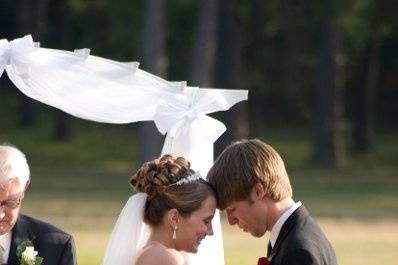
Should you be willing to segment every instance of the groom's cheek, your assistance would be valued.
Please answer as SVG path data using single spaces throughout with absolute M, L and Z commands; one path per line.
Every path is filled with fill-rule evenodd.
M 226 211 L 226 214 L 229 225 L 235 225 L 236 223 L 235 218 L 234 218 L 232 213 L 230 211 Z

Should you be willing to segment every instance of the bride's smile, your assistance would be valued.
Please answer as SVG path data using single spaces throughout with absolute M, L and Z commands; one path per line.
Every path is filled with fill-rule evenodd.
M 190 162 L 182 157 L 174 157 L 170 155 L 165 155 L 160 158 L 146 163 L 140 168 L 130 181 L 137 193 L 130 198 L 120 216 L 110 241 L 114 243 L 108 246 L 104 265 L 122 264 L 146 265 L 159 264 L 159 260 L 164 265 L 182 265 L 192 258 L 182 253 L 197 253 L 202 240 L 213 233 L 212 220 L 216 212 L 217 202 L 212 188 L 202 177 L 199 173 L 190 168 Z M 120 255 L 120 247 L 123 247 L 124 255 Z M 116 248 L 119 252 L 109 251 Z M 130 242 L 125 244 L 119 242 Z M 137 230 L 137 226 L 142 228 Z
M 192 213 L 189 217 L 185 218 L 181 218 L 181 226 L 180 233 L 177 229 L 177 241 L 180 236 L 182 244 L 179 247 L 177 244 L 177 249 L 188 252 L 196 253 L 201 242 L 205 237 L 209 235 L 213 235 L 213 231 L 211 221 L 215 213 L 216 205 L 216 201 L 214 197 L 210 196 L 206 200 L 202 202 L 202 206 L 196 211 Z

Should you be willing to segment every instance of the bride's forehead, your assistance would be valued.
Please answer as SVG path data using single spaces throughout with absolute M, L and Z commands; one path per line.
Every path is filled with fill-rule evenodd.
M 216 208 L 216 201 L 214 197 L 210 196 L 205 200 L 204 200 L 200 208 L 197 210 L 195 212 L 203 214 L 212 213 L 214 213 Z
M 207 219 L 208 218 L 212 218 L 214 216 L 215 212 L 215 209 L 214 211 L 208 210 L 198 210 L 196 211 L 188 217 L 188 219 L 201 220 Z

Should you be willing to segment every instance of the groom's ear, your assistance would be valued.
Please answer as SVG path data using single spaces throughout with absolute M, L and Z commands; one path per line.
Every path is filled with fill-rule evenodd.
M 170 209 L 167 213 L 167 220 L 169 224 L 173 227 L 177 226 L 179 221 L 179 213 L 177 209 L 173 208 L 174 209 Z
M 266 196 L 264 188 L 262 184 L 261 183 L 257 183 L 253 186 L 252 191 L 252 192 L 255 198 L 259 200 L 265 199 L 263 198 Z

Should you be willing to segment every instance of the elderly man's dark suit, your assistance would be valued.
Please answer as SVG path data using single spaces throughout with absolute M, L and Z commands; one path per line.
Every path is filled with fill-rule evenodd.
M 270 265 L 337 265 L 337 260 L 333 248 L 320 228 L 310 216 L 304 206 L 300 206 L 286 221 L 282 227 L 275 244 L 271 251 L 269 248 L 268 258 L 271 260 Z
M 20 264 L 16 256 L 16 250 L 18 245 L 23 241 L 30 240 L 33 244 L 36 251 L 38 251 L 38 256 L 43 257 L 43 261 L 42 265 L 77 265 L 73 237 L 52 225 L 24 215 L 19 215 L 16 223 L 12 230 L 12 239 L 10 248 L 10 252 L 7 265 L 18 265 Z

